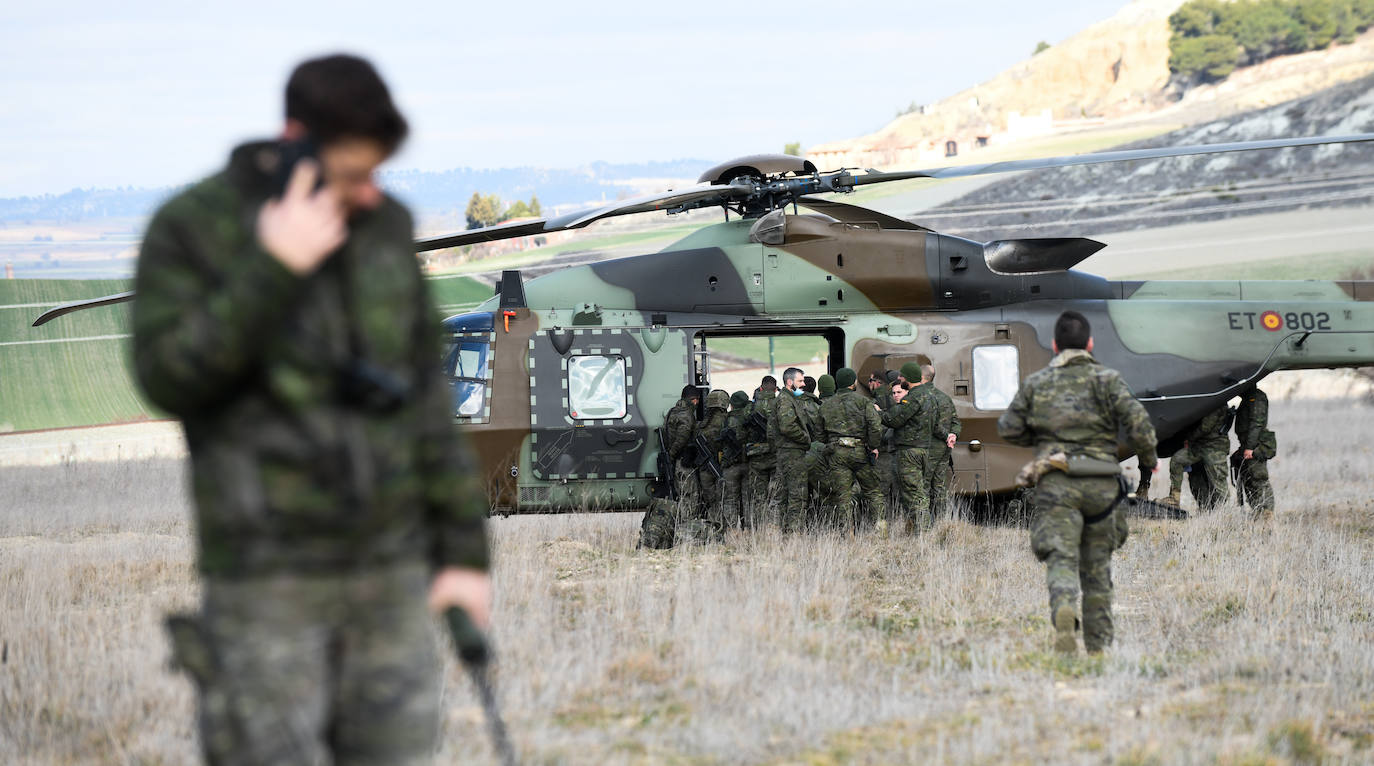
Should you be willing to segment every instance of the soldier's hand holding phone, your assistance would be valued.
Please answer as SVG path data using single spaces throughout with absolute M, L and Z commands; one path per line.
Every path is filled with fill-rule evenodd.
M 256 235 L 261 246 L 295 275 L 304 276 L 316 270 L 328 256 L 345 242 L 347 235 L 346 217 L 336 192 L 327 186 L 316 189 L 321 170 L 317 161 L 302 158 L 294 167 L 282 197 L 268 200 L 259 213 L 256 225 Z

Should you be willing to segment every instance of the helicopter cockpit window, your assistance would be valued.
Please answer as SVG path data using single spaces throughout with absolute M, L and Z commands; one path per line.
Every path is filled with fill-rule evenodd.
M 489 354 L 490 344 L 485 340 L 456 339 L 446 347 L 444 367 L 448 381 L 452 387 L 454 415 L 464 418 L 483 419 L 485 415 L 486 390 L 489 379 Z
M 626 367 L 624 357 L 614 356 L 588 355 L 571 357 L 568 361 L 568 396 L 569 414 L 574 419 L 582 420 L 623 418 L 627 412 Z
M 981 410 L 1001 410 L 1009 406 L 1020 385 L 1019 366 L 1019 354 L 1016 346 L 1006 345 L 976 347 L 973 351 L 973 380 L 974 406 Z

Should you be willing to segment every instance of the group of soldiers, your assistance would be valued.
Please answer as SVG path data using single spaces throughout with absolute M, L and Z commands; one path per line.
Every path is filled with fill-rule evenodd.
M 1248 504 L 1257 517 L 1273 515 L 1274 495 L 1269 479 L 1267 461 L 1276 455 L 1276 440 L 1274 432 L 1268 429 L 1268 398 L 1258 387 L 1252 387 L 1242 395 L 1239 407 L 1232 408 L 1224 404 L 1206 415 L 1186 436 L 1183 446 L 1172 455 L 1170 461 L 1170 490 L 1163 502 L 1176 506 L 1180 505 L 1184 478 L 1189 476 L 1189 488 L 1200 509 L 1209 510 L 1228 498 L 1228 475 L 1236 487 L 1238 505 Z M 1229 436 L 1233 425 L 1239 444 L 1232 453 Z
M 701 389 L 689 384 L 666 416 L 662 439 L 666 462 L 660 472 L 672 474 L 672 480 L 659 482 L 660 491 L 644 518 L 640 543 L 647 548 L 671 548 L 678 528 L 688 524 L 707 537 L 730 527 L 754 528 L 776 522 L 784 532 L 796 532 L 807 526 L 827 526 L 851 532 L 870 524 L 885 534 L 890 519 L 915 534 L 931 527 L 933 515 L 948 504 L 952 449 L 962 428 L 951 398 L 935 387 L 933 366 L 907 363 L 901 369 L 871 376 L 862 390 L 856 372 L 848 367 L 813 379 L 795 366 L 784 371 L 781 384 L 772 375 L 764 376 L 752 397 L 743 391 L 711 390 L 701 407 Z

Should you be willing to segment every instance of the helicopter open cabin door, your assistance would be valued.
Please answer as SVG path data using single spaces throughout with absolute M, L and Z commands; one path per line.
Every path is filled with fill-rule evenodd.
M 653 428 L 662 423 L 664 411 L 674 403 L 688 374 L 688 351 L 685 332 L 661 327 L 643 328 L 567 327 L 541 331 L 531 337 L 528 363 L 531 397 L 530 471 L 548 492 L 539 492 L 550 508 L 595 510 L 599 507 L 623 507 L 627 501 L 649 501 L 645 490 L 657 448 L 653 440 Z

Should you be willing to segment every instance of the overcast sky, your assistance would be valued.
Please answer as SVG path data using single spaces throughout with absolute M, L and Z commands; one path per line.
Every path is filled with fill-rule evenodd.
M 455 167 L 578 166 L 597 160 L 620 162 L 689 158 L 722 161 L 733 156 L 779 150 L 789 140 L 808 145 L 870 133 L 910 102 L 931 103 L 988 78 L 1030 54 L 1038 40 L 1056 43 L 1117 11 L 1126 0 L 991 0 L 969 5 L 919 0 L 759 3 L 677 2 L 408 2 L 404 0 L 310 4 L 245 0 L 233 3 L 76 1 L 53 3 L 6 2 L 0 13 L 0 196 L 59 193 L 75 187 L 160 186 L 183 183 L 219 167 L 232 144 L 279 130 L 282 86 L 293 64 L 309 55 L 344 50 L 368 56 L 378 65 L 412 124 L 412 137 L 390 169 L 444 170 Z

